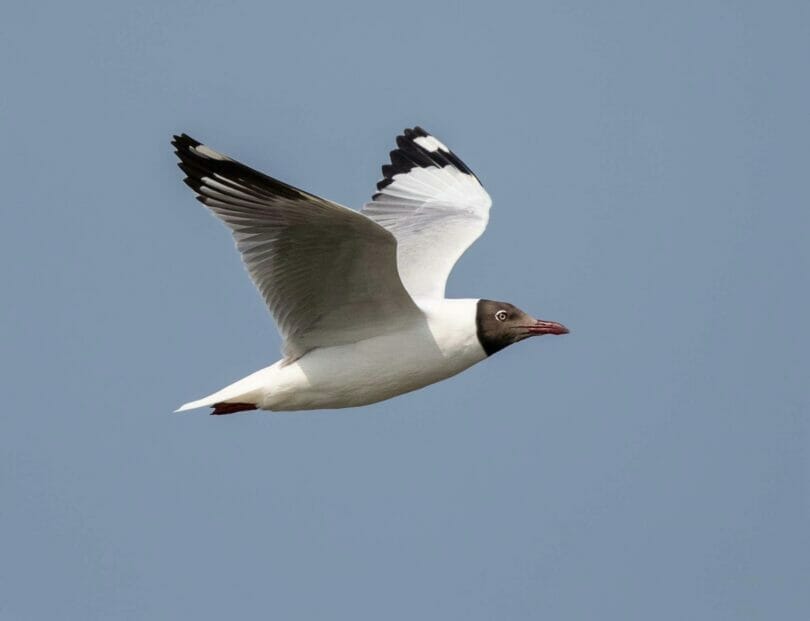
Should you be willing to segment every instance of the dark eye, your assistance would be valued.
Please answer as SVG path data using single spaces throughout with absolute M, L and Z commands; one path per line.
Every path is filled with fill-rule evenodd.
M 495 313 L 495 318 L 499 321 L 505 321 L 508 317 L 508 313 L 504 310 L 500 310 Z

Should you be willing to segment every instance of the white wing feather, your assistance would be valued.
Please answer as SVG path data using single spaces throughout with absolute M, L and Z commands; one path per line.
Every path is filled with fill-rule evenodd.
M 488 221 L 491 199 L 471 170 L 441 142 L 417 126 L 397 138 L 398 148 L 391 152 L 391 164 L 383 167 L 384 179 L 378 183 L 378 193 L 363 208 L 363 213 L 393 233 L 398 243 L 397 264 L 402 282 L 413 298 L 444 298 L 447 277 L 462 254 L 484 231 Z

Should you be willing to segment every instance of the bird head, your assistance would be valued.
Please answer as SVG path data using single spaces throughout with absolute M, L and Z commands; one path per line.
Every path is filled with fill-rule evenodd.
M 566 334 L 570 331 L 562 324 L 552 321 L 536 319 L 510 303 L 481 299 L 477 304 L 476 326 L 479 340 L 488 356 L 510 345 L 530 337 L 548 334 L 560 335 Z

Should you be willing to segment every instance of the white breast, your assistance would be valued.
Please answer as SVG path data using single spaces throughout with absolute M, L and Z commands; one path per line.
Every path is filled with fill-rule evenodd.
M 417 300 L 427 319 L 426 323 L 402 331 L 365 340 L 357 343 L 313 350 L 295 362 L 283 367 L 279 362 L 267 369 L 266 386 L 260 406 L 271 410 L 289 410 L 351 407 L 372 403 L 414 390 L 454 375 L 484 359 L 486 355 L 478 340 L 475 322 L 477 300 Z

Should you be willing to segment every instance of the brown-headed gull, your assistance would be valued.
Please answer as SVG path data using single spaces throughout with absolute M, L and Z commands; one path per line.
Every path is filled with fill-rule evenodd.
M 445 287 L 450 271 L 463 252 L 483 233 L 488 221 L 491 199 L 473 172 L 444 143 L 417 126 L 399 135 L 372 200 L 358 212 L 291 186 L 248 167 L 183 134 L 173 137 L 179 164 L 198 199 L 230 228 L 251 278 L 260 291 L 283 336 L 283 359 L 206 397 L 182 405 L 177 412 L 210 405 L 215 415 L 258 409 L 278 411 L 354 407 L 378 402 L 449 378 L 514 343 L 536 335 L 568 333 L 561 323 L 536 319 L 511 304 L 484 299 L 445 299 Z

